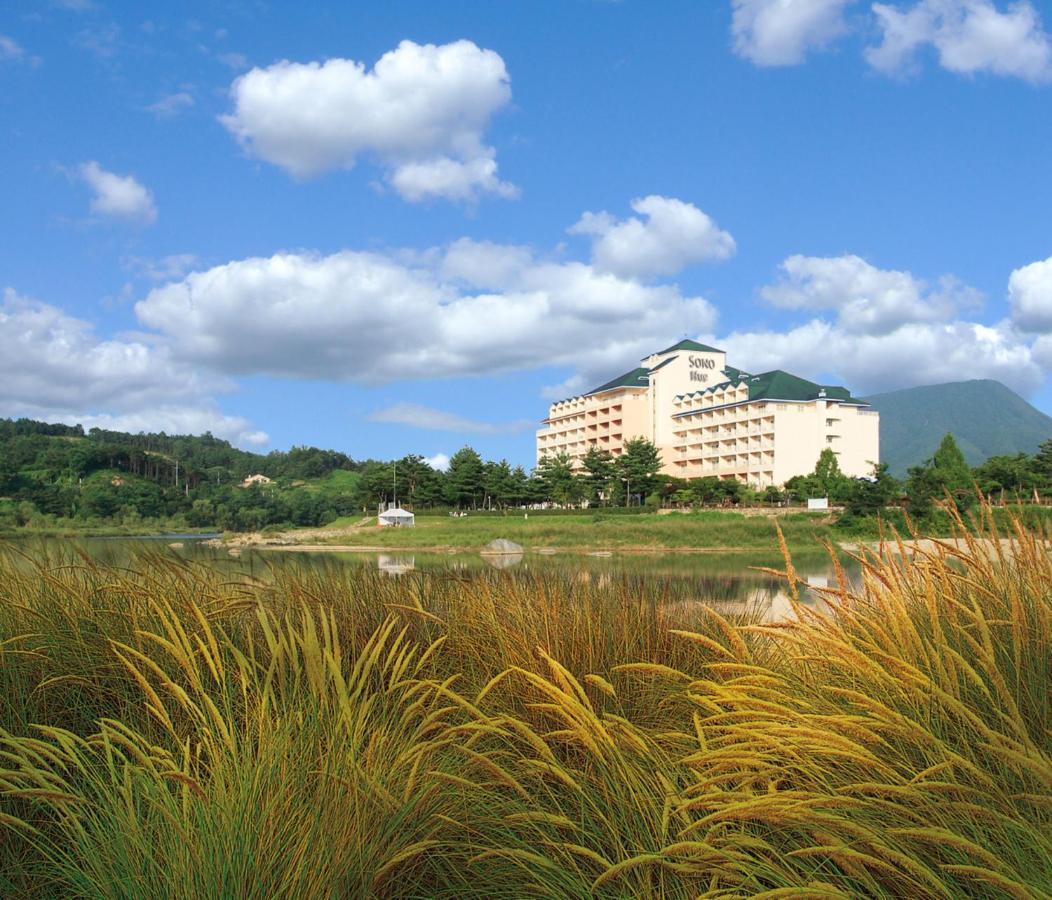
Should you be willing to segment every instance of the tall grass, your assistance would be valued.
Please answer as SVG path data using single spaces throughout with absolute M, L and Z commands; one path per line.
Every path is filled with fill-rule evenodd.
M 10 894 L 106 897 L 304 896 L 1029 897 L 1052 893 L 1052 757 L 1049 737 L 1052 568 L 1047 537 L 1016 524 L 1004 535 L 986 509 L 974 525 L 955 520 L 959 540 L 912 553 L 893 533 L 878 551 L 861 554 L 862 581 L 827 589 L 821 608 L 801 602 L 791 561 L 783 572 L 794 618 L 781 624 L 721 615 L 714 607 L 664 595 L 661 585 L 585 582 L 565 576 L 510 578 L 494 573 L 388 579 L 359 569 L 278 567 L 258 581 L 164 555 L 143 555 L 130 567 L 0 555 L 0 889 Z

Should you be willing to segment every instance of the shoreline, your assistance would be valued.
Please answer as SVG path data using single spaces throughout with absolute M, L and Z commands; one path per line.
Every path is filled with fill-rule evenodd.
M 500 557 L 521 554 L 486 554 L 483 549 L 475 546 L 447 545 L 397 546 L 321 544 L 313 543 L 291 544 L 275 544 L 264 542 L 235 543 L 227 542 L 217 543 L 205 542 L 212 546 L 243 551 L 252 550 L 317 553 L 322 552 L 345 553 L 401 553 L 421 553 L 439 555 L 452 555 L 475 554 Z M 533 555 L 550 556 L 567 554 L 603 558 L 620 554 L 629 555 L 640 555 L 697 554 L 701 555 L 738 554 L 761 552 L 745 546 L 723 547 L 658 547 L 637 545 L 611 548 L 585 545 L 581 546 L 537 547 L 524 547 L 521 555 Z

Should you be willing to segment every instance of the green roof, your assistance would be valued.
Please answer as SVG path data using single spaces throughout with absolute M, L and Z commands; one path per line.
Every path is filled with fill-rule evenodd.
M 728 380 L 684 396 L 698 396 L 723 389 L 730 385 L 746 384 L 749 389 L 749 400 L 771 400 L 804 401 L 815 400 L 821 397 L 854 404 L 869 405 L 864 401 L 852 397 L 847 388 L 834 385 L 821 385 L 796 376 L 782 370 L 775 370 L 757 375 L 752 375 L 728 366 L 723 372 L 728 376 Z M 677 415 L 690 414 L 688 411 Z
M 724 352 L 713 347 L 691 340 L 686 339 L 661 351 L 655 355 L 660 355 L 671 352 L 683 350 L 688 351 L 713 352 Z
M 657 365 L 650 369 L 649 372 L 651 374 L 658 371 L 667 365 L 675 361 L 679 357 L 675 356 L 671 356 L 657 364 Z
M 782 370 L 775 370 L 749 377 L 744 380 L 749 386 L 749 400 L 766 399 L 804 401 L 818 399 L 822 397 L 848 402 L 856 402 L 847 389 L 841 386 L 821 385 L 796 376 Z
M 614 379 L 590 391 L 586 392 L 585 396 L 620 387 L 646 387 L 649 383 L 649 369 L 641 366 L 621 375 Z

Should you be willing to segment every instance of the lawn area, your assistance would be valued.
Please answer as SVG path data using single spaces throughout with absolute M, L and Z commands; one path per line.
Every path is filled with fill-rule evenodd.
M 529 549 L 550 548 L 592 550 L 617 549 L 661 550 L 692 549 L 769 549 L 777 543 L 775 519 L 726 511 L 705 511 L 688 514 L 605 515 L 601 512 L 566 515 L 523 514 L 519 512 L 505 516 L 482 515 L 459 518 L 444 516 L 418 516 L 414 528 L 390 528 L 368 527 L 331 534 L 327 528 L 323 542 L 336 545 L 402 548 L 444 547 L 475 550 L 497 538 L 507 538 Z M 809 549 L 835 537 L 824 514 L 797 513 L 776 518 L 789 545 L 795 549 Z M 346 517 L 333 525 L 336 529 L 353 524 L 352 517 Z
M 340 469 L 336 469 L 324 477 L 304 482 L 301 485 L 303 489 L 313 493 L 319 493 L 325 496 L 347 494 L 354 494 L 361 476 L 358 472 Z

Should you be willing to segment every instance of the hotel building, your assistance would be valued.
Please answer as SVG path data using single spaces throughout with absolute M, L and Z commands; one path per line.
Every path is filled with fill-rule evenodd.
M 820 385 L 780 370 L 754 375 L 727 365 L 725 352 L 687 339 L 643 359 L 640 366 L 582 395 L 553 403 L 536 437 L 537 459 L 565 453 L 578 464 L 592 446 L 620 456 L 626 441 L 643 436 L 660 449 L 664 473 L 685 479 L 709 476 L 736 480 L 759 487 L 784 484 L 790 477 L 812 473 L 822 449 L 832 448 L 845 475 L 855 477 L 869 475 L 879 458 L 879 414 L 840 386 Z

